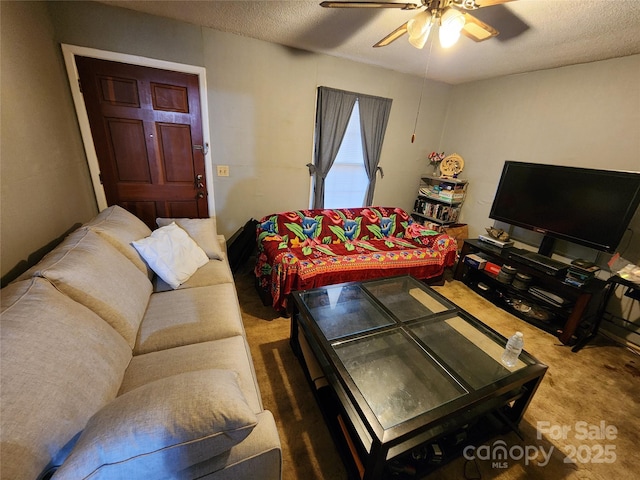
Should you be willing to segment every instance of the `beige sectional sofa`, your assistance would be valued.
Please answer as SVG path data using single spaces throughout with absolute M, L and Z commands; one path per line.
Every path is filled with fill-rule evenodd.
M 157 278 L 132 243 L 149 237 L 152 233 L 144 223 L 120 207 L 110 207 L 74 232 L 30 270 L 2 290 L 1 343 L 1 452 L 1 479 L 10 480 L 47 478 L 60 479 L 254 479 L 281 479 L 281 445 L 272 414 L 263 407 L 242 320 L 233 278 L 224 250 L 224 239 L 216 234 L 212 218 L 196 222 L 191 239 L 217 243 L 202 246 L 207 255 L 206 263 L 175 289 Z

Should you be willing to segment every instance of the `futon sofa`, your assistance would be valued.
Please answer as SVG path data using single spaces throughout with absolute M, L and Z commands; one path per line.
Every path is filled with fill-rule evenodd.
M 264 303 L 272 305 L 278 312 L 287 313 L 288 297 L 292 291 L 319 287 L 324 285 L 396 275 L 409 274 L 421 280 L 442 276 L 445 267 L 451 267 L 456 261 L 456 240 L 448 235 L 429 230 L 413 220 L 407 212 L 402 209 L 393 207 L 365 207 L 348 209 L 318 209 L 283 212 L 266 216 L 260 220 L 257 229 L 257 259 L 254 271 L 256 278 L 256 286 Z
M 1 479 L 13 480 L 45 478 L 62 479 L 281 479 L 281 447 L 273 415 L 263 407 L 231 272 L 225 253 L 224 238 L 216 234 L 214 219 L 158 219 L 163 226 L 152 232 L 143 222 L 117 205 L 104 210 L 69 236 L 32 268 L 1 290 Z

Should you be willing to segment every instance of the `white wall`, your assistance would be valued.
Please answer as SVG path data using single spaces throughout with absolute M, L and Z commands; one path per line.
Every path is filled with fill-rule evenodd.
M 465 169 L 462 176 L 470 180 L 468 198 L 463 207 L 463 221 L 469 224 L 470 237 L 484 232 L 484 228 L 493 224 L 488 215 L 504 161 L 511 160 L 606 169 L 640 171 L 640 55 L 476 82 L 454 87 L 443 132 L 442 149 L 448 152 L 458 152 L 465 160 Z M 640 235 L 636 235 L 624 253 L 637 261 L 640 257 Z M 596 253 L 579 251 L 579 255 Z M 640 233 L 640 224 L 635 232 Z
M 75 116 L 59 47 L 53 39 L 53 25 L 47 13 L 45 4 L 40 2 L 1 2 L 1 107 L 1 202 L 0 225 L 2 253 L 1 260 L 2 276 L 6 275 L 35 252 L 66 232 L 76 224 L 88 220 L 98 211 L 89 179 L 88 170 Z
M 456 151 L 465 158 L 465 169 L 462 176 L 470 181 L 468 196 L 462 211 L 462 221 L 469 224 L 470 237 L 475 237 L 494 223 L 488 216 L 504 161 L 510 160 L 616 170 L 640 171 L 640 55 L 476 82 L 453 87 L 443 132 L 442 149 L 449 153 Z M 628 330 L 616 329 L 615 334 L 637 344 L 640 333 L 640 305 L 621 295 L 625 289 L 618 289 L 608 308 L 616 322 L 625 324 Z M 629 263 L 640 264 L 640 211 L 631 222 L 632 236 L 628 232 L 621 243 L 619 252 Z M 583 257 L 605 266 L 610 256 L 560 241 L 559 250 L 569 259 Z M 516 230 L 516 234 L 536 248 L 539 235 Z M 604 328 L 612 330 L 605 322 Z M 604 278 L 610 273 L 603 271 Z
M 316 87 L 320 84 L 394 99 L 381 159 L 385 179 L 378 180 L 374 203 L 412 208 L 420 174 L 429 171 L 426 156 L 433 149 L 462 155 L 467 163 L 462 176 L 471 181 L 462 216 L 474 237 L 490 224 L 488 213 L 502 165 L 505 159 L 632 170 L 640 170 L 640 56 L 635 56 L 472 83 L 453 87 L 435 81 L 426 83 L 415 145 L 410 141 L 423 79 L 328 56 L 310 53 L 93 2 L 2 2 L 2 169 L 2 268 L 5 273 L 12 259 L 20 259 L 96 211 L 59 48 L 59 42 L 202 66 L 207 68 L 212 163 L 230 165 L 231 176 L 214 178 L 214 193 L 221 233 L 229 236 L 249 218 L 308 205 L 309 178 L 305 164 L 311 160 Z M 639 234 L 626 253 L 638 251 Z M 416 51 L 416 61 L 423 61 L 424 52 Z
M 312 159 L 316 86 L 323 85 L 394 99 L 380 162 L 386 177 L 378 180 L 374 203 L 412 208 L 420 174 L 427 169 L 427 152 L 437 149 L 451 86 L 427 81 L 415 144 L 410 144 L 422 83 L 420 78 L 326 56 L 314 54 L 93 2 L 51 2 L 2 2 L 2 275 L 75 224 L 88 220 L 97 211 L 59 44 L 68 44 L 205 67 L 207 71 L 212 163 L 230 165 L 230 177 L 214 177 L 214 191 L 219 231 L 229 237 L 248 220 L 281 210 L 308 208 L 310 180 L 306 166 Z M 415 51 L 419 62 L 422 52 Z
M 427 154 L 438 147 L 451 87 L 438 82 L 426 82 L 416 142 L 410 142 L 423 82 L 421 78 L 336 58 L 297 50 L 261 41 L 92 2 L 50 2 L 49 6 L 58 42 L 206 67 L 207 71 L 212 164 L 230 166 L 230 177 L 214 177 L 214 194 L 219 232 L 229 237 L 249 219 L 284 210 L 309 208 L 310 180 L 306 164 L 312 161 L 316 87 L 321 85 L 391 98 L 393 102 L 380 162 L 386 176 L 377 181 L 374 203 L 412 209 L 420 174 L 427 170 Z M 416 50 L 416 61 L 424 62 L 424 52 Z
M 214 186 L 217 214 L 222 230 L 228 233 L 240 226 L 237 222 L 285 210 L 307 208 L 309 204 L 310 178 L 306 164 L 312 161 L 316 92 L 317 86 L 326 86 L 394 99 L 379 164 L 384 169 L 384 178 L 377 180 L 374 204 L 412 209 L 420 173 L 427 171 L 427 152 L 437 149 L 442 124 L 451 87 L 440 83 L 427 82 L 416 142 L 410 143 L 422 82 L 420 78 L 327 56 L 300 51 L 256 40 L 204 29 L 205 63 L 208 74 L 213 164 L 230 165 L 230 177 L 216 177 Z

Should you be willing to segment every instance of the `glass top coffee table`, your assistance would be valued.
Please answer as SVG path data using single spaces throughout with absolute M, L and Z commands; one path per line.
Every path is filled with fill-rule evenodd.
M 463 448 L 506 427 L 516 429 L 547 368 L 523 350 L 515 367 L 506 367 L 500 360 L 506 339 L 424 284 L 407 275 L 361 282 L 352 282 L 293 293 L 295 308 L 291 326 L 291 344 L 316 388 L 316 396 L 335 435 L 349 453 L 349 465 L 362 479 L 382 478 L 407 469 L 426 473 L 461 453 Z

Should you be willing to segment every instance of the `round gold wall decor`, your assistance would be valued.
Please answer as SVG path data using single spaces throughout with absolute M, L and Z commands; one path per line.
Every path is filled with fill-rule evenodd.
M 442 174 L 448 176 L 457 175 L 463 170 L 464 166 L 464 162 L 463 158 L 459 155 L 454 153 L 444 158 L 440 164 L 440 170 Z

